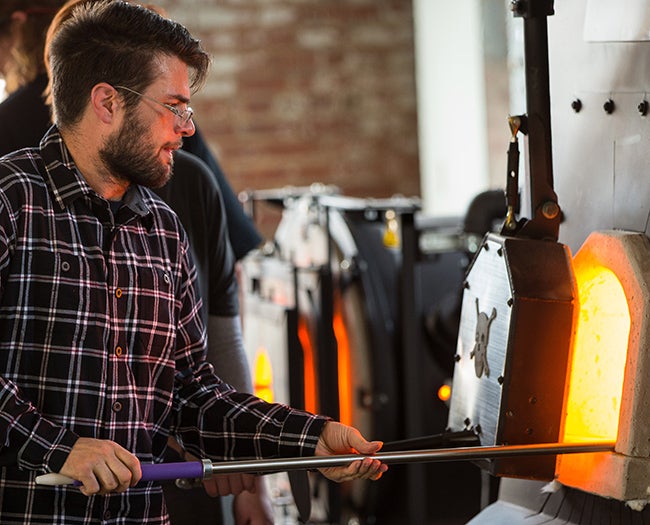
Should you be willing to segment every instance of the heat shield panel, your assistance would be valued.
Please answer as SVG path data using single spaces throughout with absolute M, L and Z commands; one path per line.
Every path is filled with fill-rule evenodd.
M 554 242 L 502 237 L 491 233 L 485 239 L 468 272 L 464 291 L 448 427 L 453 431 L 472 429 L 479 435 L 482 445 L 525 444 L 557 441 L 559 436 L 563 397 L 574 316 L 575 285 L 571 269 L 571 258 L 567 248 Z M 551 479 L 554 471 L 554 458 L 535 458 L 528 461 L 500 461 L 491 463 L 489 467 L 494 474 Z

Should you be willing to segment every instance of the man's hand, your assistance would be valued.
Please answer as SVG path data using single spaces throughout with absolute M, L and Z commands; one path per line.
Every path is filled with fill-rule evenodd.
M 273 508 L 262 478 L 256 476 L 255 483 L 256 486 L 254 491 L 244 491 L 235 497 L 233 503 L 233 513 L 235 521 L 235 525 L 273 525 L 274 519 Z
M 235 520 L 235 525 L 273 525 L 273 509 L 262 479 L 258 476 L 251 474 L 219 474 L 203 481 L 204 489 L 209 496 L 213 497 L 220 496 L 235 495 L 233 503 L 233 513 Z M 190 453 L 183 453 L 186 461 L 198 461 L 200 460 Z M 174 440 L 171 446 L 182 453 L 180 445 Z
M 251 474 L 218 474 L 202 481 L 207 494 L 211 497 L 242 494 L 245 491 L 251 491 L 255 489 L 255 475 Z
M 256 476 L 252 474 L 236 474 L 217 474 L 207 479 L 203 480 L 204 489 L 208 495 L 212 497 L 232 495 L 237 495 L 245 491 L 255 491 L 255 482 Z M 184 453 L 176 441 L 174 439 L 173 443 L 168 443 L 187 461 L 200 461 L 200 459 L 190 453 Z
M 115 442 L 90 438 L 79 438 L 73 447 L 60 472 L 61 474 L 79 481 L 84 485 L 80 489 L 82 493 L 88 496 L 95 494 L 106 494 L 114 492 L 122 492 L 138 483 L 142 474 L 138 458 Z
M 320 456 L 356 453 L 363 455 L 372 455 L 380 450 L 384 443 L 378 441 L 368 442 L 356 429 L 337 422 L 330 421 L 326 423 L 316 447 L 315 455 Z M 378 480 L 389 467 L 376 459 L 368 458 L 362 460 L 354 461 L 346 467 L 332 467 L 319 469 L 321 473 L 331 480 L 338 482 L 347 481 L 355 479 L 363 479 Z

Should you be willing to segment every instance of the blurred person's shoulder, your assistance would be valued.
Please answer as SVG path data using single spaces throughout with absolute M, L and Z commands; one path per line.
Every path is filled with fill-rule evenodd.
M 43 92 L 47 84 L 47 75 L 40 75 L 35 80 L 12 93 L 0 104 L 0 156 L 22 148 L 37 146 L 45 133 L 51 125 L 49 107 L 44 103 Z

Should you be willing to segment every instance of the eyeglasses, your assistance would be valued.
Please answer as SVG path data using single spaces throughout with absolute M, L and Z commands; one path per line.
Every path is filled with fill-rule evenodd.
M 160 102 L 146 95 L 124 86 L 116 85 L 114 89 L 123 89 L 141 97 L 147 100 L 163 107 L 173 113 L 177 118 L 177 123 L 182 127 L 187 126 L 192 119 L 194 113 L 192 108 L 188 106 L 182 111 L 171 105 Z

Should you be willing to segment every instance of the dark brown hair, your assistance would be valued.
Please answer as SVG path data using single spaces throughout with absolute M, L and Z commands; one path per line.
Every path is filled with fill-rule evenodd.
M 175 56 L 190 68 L 192 89 L 196 90 L 203 84 L 208 71 L 210 59 L 199 43 L 182 25 L 163 17 L 152 10 L 120 0 L 99 0 L 95 2 L 81 2 L 73 8 L 68 19 L 62 21 L 49 42 L 48 52 L 54 117 L 56 123 L 61 127 L 71 126 L 79 121 L 88 103 L 92 88 L 103 81 L 112 85 L 124 85 L 143 92 L 153 81 L 157 73 L 156 58 L 162 56 Z

